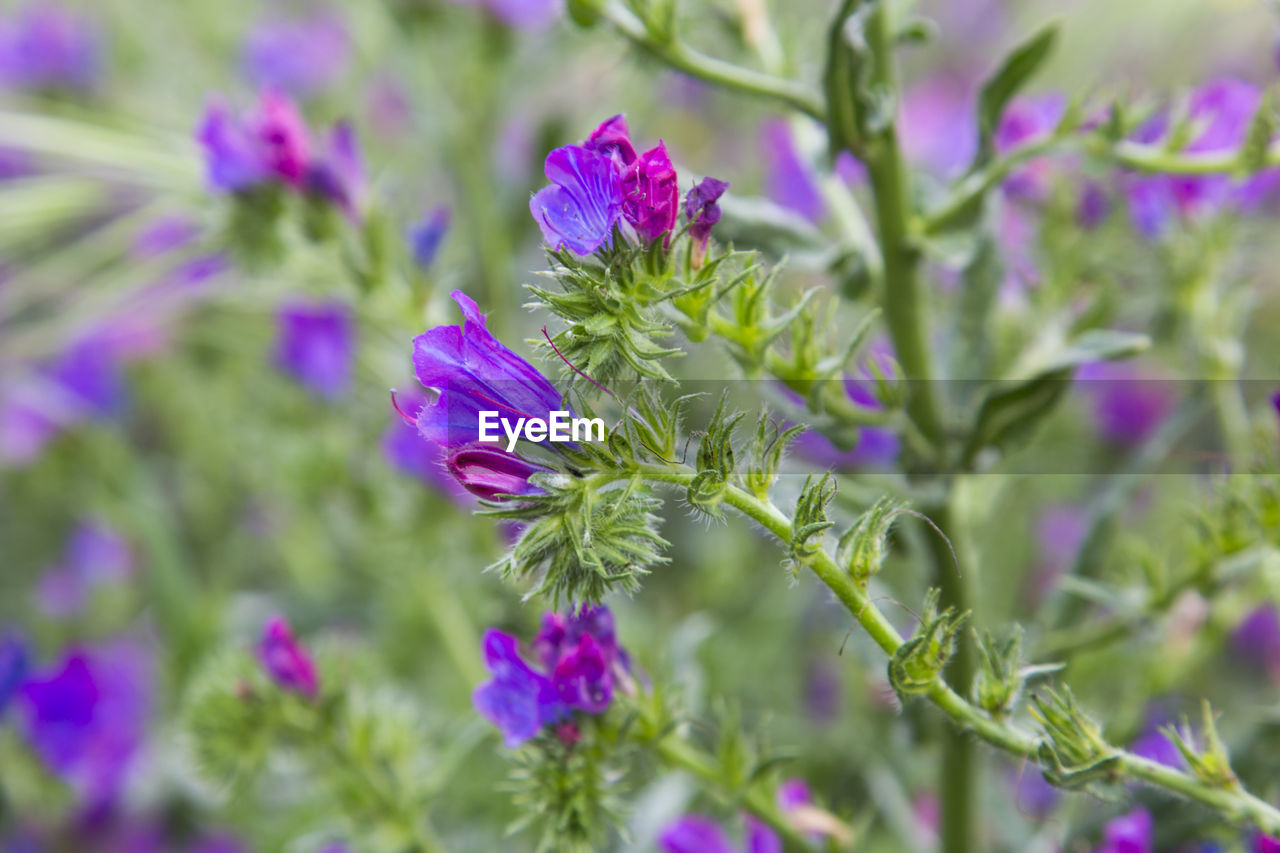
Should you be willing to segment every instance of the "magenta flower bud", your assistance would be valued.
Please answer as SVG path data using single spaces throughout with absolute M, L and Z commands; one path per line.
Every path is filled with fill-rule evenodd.
M 623 194 L 622 215 L 632 225 L 644 243 L 650 243 L 673 229 L 679 213 L 679 194 L 676 171 L 661 140 L 658 145 L 642 154 L 623 172 L 622 183 Z
M 304 120 L 291 100 L 277 92 L 267 91 L 262 95 L 255 111 L 246 117 L 236 116 L 224 101 L 215 98 L 208 107 L 196 137 L 205 150 L 208 181 L 212 189 L 229 192 L 241 191 L 268 180 L 278 180 L 291 185 L 299 185 L 306 171 L 310 156 L 309 133 Z
M 529 495 L 540 491 L 537 486 L 530 484 L 528 480 L 531 475 L 549 469 L 526 461 L 514 454 L 498 448 L 475 445 L 468 445 L 450 453 L 445 460 L 447 469 L 461 486 L 469 492 L 487 500 L 497 500 L 502 495 Z
M 1253 853 L 1280 853 L 1280 839 L 1275 838 L 1259 834 L 1254 836 L 1252 844 Z
M 629 130 L 624 115 L 618 114 L 606 120 L 593 131 L 582 146 L 587 149 L 606 156 L 622 167 L 630 166 L 637 158 L 637 152 L 629 137 Z
M 307 649 L 295 638 L 287 621 L 282 616 L 275 616 L 267 621 L 256 653 L 263 668 L 275 684 L 284 690 L 298 694 L 313 700 L 318 696 L 319 688 L 318 676 L 315 665 Z
M 306 123 L 292 100 L 282 94 L 269 90 L 261 96 L 257 112 L 250 118 L 250 127 L 261 147 L 267 172 L 287 183 L 297 185 L 302 181 L 310 156 L 310 142 Z

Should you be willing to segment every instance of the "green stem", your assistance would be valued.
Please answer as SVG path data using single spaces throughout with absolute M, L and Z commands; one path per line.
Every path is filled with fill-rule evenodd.
M 934 373 L 926 340 L 927 334 L 921 303 L 918 273 L 919 252 L 911 233 L 911 195 L 908 172 L 897 135 L 896 126 L 892 122 L 867 145 L 866 164 L 872 188 L 884 270 L 881 294 L 886 320 L 896 357 L 910 383 L 907 412 L 925 437 L 937 445 L 943 436 L 932 380 Z M 881 4 L 868 22 L 867 37 L 873 59 L 872 75 L 877 86 L 890 93 L 898 91 L 892 52 L 893 41 L 885 6 Z
M 974 822 L 978 809 L 979 770 L 974 742 L 966 733 L 949 727 L 943 736 L 941 771 L 939 782 L 940 802 L 941 849 L 946 853 L 964 853 L 971 850 L 976 836 Z M 940 589 L 940 605 L 953 607 L 959 612 L 970 611 L 969 576 L 970 567 L 967 562 L 957 565 L 964 550 L 963 541 L 952 510 L 954 498 L 950 495 L 927 513 L 941 532 L 926 529 L 925 535 L 933 561 L 935 582 Z M 959 695 L 968 695 L 976 668 L 976 651 L 968 632 L 961 632 L 957 640 L 956 651 L 948 665 L 947 680 Z
M 817 94 L 799 83 L 748 69 L 704 55 L 673 38 L 665 39 L 656 36 L 644 22 L 618 2 L 605 3 L 600 12 L 622 35 L 670 67 L 705 81 L 747 94 L 779 101 L 821 122 L 825 121 L 826 109 Z
M 1223 788 L 1118 749 L 1119 776 L 1131 778 L 1202 803 L 1238 823 L 1250 824 L 1269 834 L 1280 833 L 1280 810 L 1243 790 Z M 1013 756 L 1035 760 L 1040 740 L 1004 719 L 994 719 L 970 703 L 940 679 L 929 690 L 926 697 L 948 717 L 959 731 L 978 738 Z M 872 640 L 891 656 L 903 642 L 902 637 L 866 593 L 824 549 L 812 555 L 807 566 L 836 595 Z M 791 520 L 768 500 L 762 500 L 735 485 L 727 487 L 723 501 L 751 518 L 784 543 L 791 541 Z M 650 482 L 688 488 L 697 472 L 685 465 L 641 464 L 633 471 L 603 472 L 592 481 L 596 487 L 636 474 Z

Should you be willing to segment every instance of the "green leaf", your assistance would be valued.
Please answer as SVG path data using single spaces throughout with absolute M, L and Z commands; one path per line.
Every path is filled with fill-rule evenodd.
M 871 119 L 878 99 L 872 88 L 870 71 L 871 63 L 870 49 L 865 34 L 866 23 L 879 6 L 878 0 L 843 0 L 828 28 L 827 62 L 824 71 L 824 89 L 827 105 L 832 157 L 844 149 L 860 156 L 871 130 Z
M 1044 26 L 1005 57 L 1000 66 L 981 88 L 978 103 L 979 148 L 972 167 L 976 169 L 993 160 L 995 153 L 994 134 L 1004 110 L 1013 99 L 1041 67 L 1050 55 L 1056 43 L 1059 26 L 1054 22 Z
M 965 461 L 972 461 L 981 450 L 989 447 L 1006 450 L 1029 438 L 1055 408 L 1067 391 L 1075 368 L 1089 362 L 1121 359 L 1145 350 L 1150 341 L 1142 335 L 1112 330 L 1091 330 L 1081 334 L 1065 345 L 1037 358 L 1032 367 L 1023 369 L 1011 382 L 1007 380 L 996 383 L 989 389 L 979 409 L 964 455 Z
M 1257 110 L 1252 120 L 1244 142 L 1239 153 L 1239 169 L 1243 174 L 1252 175 L 1266 167 L 1269 149 L 1277 128 L 1275 96 L 1272 90 L 1268 90 L 1261 99 Z

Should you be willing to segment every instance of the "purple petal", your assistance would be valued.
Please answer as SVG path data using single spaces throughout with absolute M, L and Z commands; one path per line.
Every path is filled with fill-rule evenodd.
M 683 816 L 664 827 L 659 833 L 659 844 L 669 853 L 737 853 L 731 840 L 715 822 L 709 818 L 701 815 L 692 814 Z
M 537 192 L 530 201 L 530 211 L 540 227 L 548 246 L 554 249 L 565 247 L 580 255 L 587 256 L 609 241 L 614 226 L 620 217 L 623 197 L 619 168 L 612 159 L 579 146 L 564 146 L 549 153 L 544 164 L 545 175 L 552 185 Z

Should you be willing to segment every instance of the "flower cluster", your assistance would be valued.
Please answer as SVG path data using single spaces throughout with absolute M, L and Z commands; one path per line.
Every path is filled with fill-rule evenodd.
M 493 678 L 476 689 L 472 698 L 477 711 L 501 730 L 507 747 L 517 747 L 537 735 L 546 726 L 555 724 L 557 736 L 566 741 L 577 740 L 578 731 L 571 718 L 574 712 L 600 714 L 609 708 L 615 689 L 629 677 L 629 658 L 617 641 L 612 614 L 605 606 L 585 606 L 566 615 L 547 614 L 531 648 L 539 666 L 532 665 L 522 656 L 518 638 L 493 628 L 487 631 L 482 642 L 486 664 Z
M 217 191 L 240 193 L 262 186 L 283 186 L 332 203 L 353 219 L 359 217 L 365 185 L 365 174 L 353 127 L 344 120 L 333 125 L 321 152 L 317 152 L 309 128 L 294 102 L 282 93 L 269 89 L 262 93 L 255 108 L 239 116 L 219 97 L 211 101 L 196 135 L 205 152 L 208 183 Z
M 434 401 L 413 411 L 400 410 L 403 417 L 415 425 L 422 437 L 445 450 L 445 464 L 455 480 L 471 493 L 491 500 L 503 495 L 530 494 L 539 490 L 528 478 L 547 469 L 491 444 L 479 444 L 479 411 L 498 411 L 502 417 L 547 418 L 552 410 L 568 410 L 556 388 L 537 369 L 497 340 L 490 332 L 475 302 L 459 290 L 452 293 L 464 316 L 463 325 L 439 325 L 414 338 L 414 368 L 420 384 L 439 393 Z
M 597 127 L 582 144 L 560 147 L 548 153 L 543 170 L 550 185 L 537 192 L 530 201 L 530 210 L 548 246 L 555 250 L 566 248 L 583 257 L 612 244 L 615 227 L 630 239 L 649 246 L 661 237 L 668 246 L 680 212 L 678 176 L 663 142 L 639 154 L 632 142 L 624 116 L 617 114 Z M 713 206 L 728 184 L 709 178 L 687 194 L 685 206 L 690 223 L 700 219 L 702 230 L 699 239 L 704 250 L 710 226 L 719 218 L 719 208 Z

